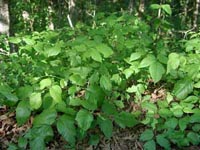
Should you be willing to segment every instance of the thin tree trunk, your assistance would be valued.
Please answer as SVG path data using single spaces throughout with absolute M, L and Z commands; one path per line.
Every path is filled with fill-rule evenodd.
M 188 8 L 189 0 L 186 0 L 184 8 L 184 23 L 186 23 L 186 19 L 188 14 Z
M 9 27 L 10 21 L 9 16 L 8 1 L 9 0 L 0 0 L 0 34 L 5 34 L 9 35 Z
M 76 19 L 76 13 L 75 4 L 75 0 L 69 0 L 68 3 L 68 7 L 69 13 L 67 17 L 68 19 L 69 24 L 71 28 L 74 28 L 74 26 Z
M 128 9 L 131 14 L 133 12 L 134 4 L 134 0 L 129 0 L 129 4 Z
M 139 8 L 139 12 L 143 14 L 144 12 L 145 4 L 145 0 L 140 0 Z
M 193 28 L 196 29 L 198 28 L 198 20 L 199 8 L 200 0 L 196 0 L 195 5 L 195 9 L 193 15 Z

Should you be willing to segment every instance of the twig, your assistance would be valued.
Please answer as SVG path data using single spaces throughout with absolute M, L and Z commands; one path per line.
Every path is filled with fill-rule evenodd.
M 67 17 L 69 24 L 72 29 L 74 29 L 74 27 L 69 14 L 68 13 Z
M 0 54 L 3 55 L 8 56 L 10 53 L 6 51 L 1 48 L 0 49 Z
M 196 29 L 194 27 L 190 29 L 185 31 L 186 30 L 180 31 L 182 30 L 176 31 L 174 30 L 173 32 L 184 34 L 184 39 L 187 37 L 188 33 Z

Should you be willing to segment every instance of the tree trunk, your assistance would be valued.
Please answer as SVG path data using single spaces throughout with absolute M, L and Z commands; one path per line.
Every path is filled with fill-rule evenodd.
M 130 0 L 129 2 L 128 9 L 130 13 L 132 13 L 134 8 L 134 0 Z
M 139 12 L 143 14 L 144 12 L 145 4 L 145 0 L 140 0 L 139 8 Z
M 68 3 L 68 9 L 69 13 L 67 17 L 68 19 L 69 24 L 71 28 L 74 28 L 74 24 L 75 26 L 77 19 L 76 21 L 77 17 L 77 12 L 75 6 L 76 6 L 75 1 L 76 0 L 69 0 Z
M 193 27 L 195 30 L 198 29 L 198 20 L 199 8 L 200 0 L 196 0 L 195 5 L 195 7 L 193 15 Z
M 9 35 L 9 26 L 10 22 L 9 17 L 8 0 L 0 0 L 0 34 L 5 34 Z

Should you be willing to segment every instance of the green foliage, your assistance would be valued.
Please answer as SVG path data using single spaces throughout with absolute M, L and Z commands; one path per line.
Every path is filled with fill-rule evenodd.
M 81 129 L 85 131 L 89 129 L 93 120 L 94 119 L 92 114 L 88 111 L 84 109 L 81 109 L 77 114 L 75 120 L 76 120 L 78 125 Z
M 154 150 L 158 146 L 169 150 L 171 145 L 176 145 L 180 147 L 199 144 L 200 121 L 199 116 L 199 90 L 200 86 L 199 77 L 199 60 L 198 37 L 184 41 L 177 41 L 180 45 L 182 44 L 181 50 L 172 50 L 175 43 L 168 41 L 163 37 L 153 31 L 159 28 L 164 31 L 170 28 L 162 25 L 154 26 L 152 30 L 150 25 L 137 17 L 124 13 L 123 15 L 113 14 L 106 18 L 95 20 L 96 25 L 92 28 L 85 25 L 77 25 L 73 30 L 69 28 L 63 28 L 59 30 L 52 31 L 34 32 L 30 35 L 20 35 L 9 38 L 9 42 L 17 45 L 18 51 L 2 58 L 0 65 L 0 82 L 0 105 L 5 105 L 16 109 L 16 119 L 19 126 L 25 124 L 31 115 L 34 117 L 33 126 L 27 133 L 19 139 L 17 146 L 22 149 L 29 147 L 32 149 L 45 149 L 46 144 L 54 138 L 55 129 L 65 139 L 69 146 L 74 148 L 79 141 L 87 137 L 90 145 L 97 145 L 100 140 L 101 134 L 110 139 L 113 135 L 113 131 L 115 127 L 124 128 L 134 127 L 139 124 L 145 124 L 146 130 L 140 135 L 140 141 L 144 143 L 144 149 Z M 161 5 L 155 4 L 150 6 L 154 10 L 162 9 L 166 16 L 172 15 L 170 6 L 166 4 Z M 160 96 L 158 91 L 164 87 L 167 92 Z M 138 106 L 138 110 L 132 109 L 132 104 Z M 130 109 L 126 107 L 131 104 Z
M 75 143 L 76 130 L 74 122 L 74 119 L 72 117 L 65 115 L 64 115 L 60 117 L 57 122 L 57 128 L 59 133 L 63 136 L 66 141 L 67 141 L 72 145 L 76 144 Z
M 21 125 L 25 123 L 29 118 L 31 113 L 30 106 L 29 102 L 24 100 L 22 102 L 21 100 L 16 108 L 16 117 L 18 125 Z

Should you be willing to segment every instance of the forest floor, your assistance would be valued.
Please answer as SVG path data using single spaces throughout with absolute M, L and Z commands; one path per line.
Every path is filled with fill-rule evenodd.
M 100 137 L 100 142 L 96 145 L 91 147 L 88 143 L 88 139 L 86 137 L 86 139 L 82 141 L 77 143 L 76 148 L 76 150 L 143 150 L 143 143 L 140 142 L 139 139 L 140 134 L 144 131 L 145 127 L 146 126 L 140 125 L 130 128 L 120 129 L 116 127 L 114 129 L 113 135 L 111 139 L 106 139 L 102 134 Z M 18 138 L 24 134 L 29 128 L 31 128 L 33 120 L 33 117 L 30 118 L 28 122 L 24 125 L 20 127 L 18 126 L 17 125 L 15 117 L 15 113 L 11 112 L 9 112 L 10 110 L 5 107 L 1 107 L 0 110 L 0 150 L 6 150 L 8 147 L 9 143 L 17 143 Z M 55 132 L 54 134 L 55 134 L 54 138 L 52 141 L 48 143 L 47 148 L 46 150 L 66 150 L 68 149 L 64 146 L 67 144 L 64 140 L 59 134 Z M 200 150 L 200 147 L 195 146 L 191 146 L 183 149 L 181 150 Z M 174 150 L 179 150 L 180 148 L 175 147 L 171 149 Z M 163 149 L 158 147 L 157 150 L 161 150 Z

